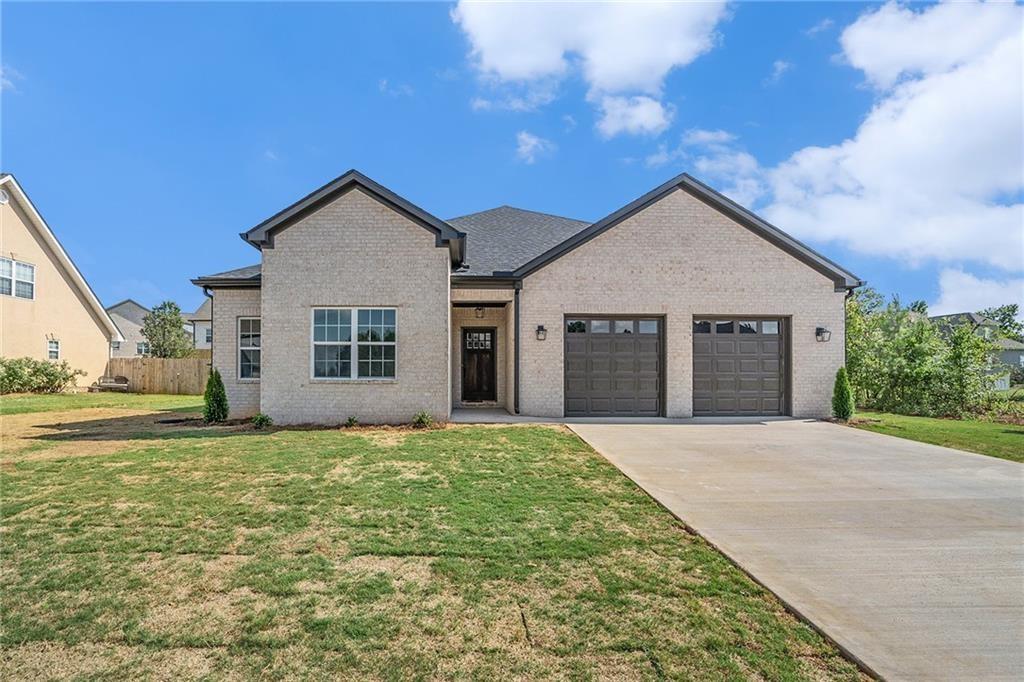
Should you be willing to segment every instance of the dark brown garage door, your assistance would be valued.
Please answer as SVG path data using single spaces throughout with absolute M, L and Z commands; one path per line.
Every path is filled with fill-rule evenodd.
M 719 415 L 780 415 L 785 413 L 785 331 L 783 319 L 699 318 L 693 321 L 693 413 L 698 416 Z
M 638 317 L 568 317 L 565 321 L 565 416 L 659 416 L 662 411 L 663 366 L 662 362 L 663 324 L 662 319 Z

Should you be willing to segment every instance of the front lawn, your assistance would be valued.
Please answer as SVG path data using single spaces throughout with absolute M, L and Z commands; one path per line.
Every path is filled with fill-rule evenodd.
M 395 429 L 254 431 L 248 426 L 205 428 L 144 422 L 133 412 L 130 441 L 104 417 L 99 424 L 62 421 L 42 429 L 58 436 L 57 445 L 100 441 L 108 431 L 118 451 L 89 455 L 45 443 L 3 454 L 0 678 L 48 677 L 175 678 L 182 677 L 404 679 L 426 678 L 827 679 L 862 677 L 855 667 L 710 546 L 693 535 L 575 436 L 555 427 L 461 427 L 417 432 Z
M 114 408 L 148 410 L 162 410 L 193 411 L 202 409 L 203 396 L 183 395 L 148 395 L 106 392 L 102 393 L 23 394 L 0 395 L 0 415 L 5 415 L 93 408 Z
M 870 412 L 859 412 L 852 424 L 856 427 L 880 433 L 996 457 L 1018 462 L 1024 462 L 1024 426 L 991 421 L 943 419 Z

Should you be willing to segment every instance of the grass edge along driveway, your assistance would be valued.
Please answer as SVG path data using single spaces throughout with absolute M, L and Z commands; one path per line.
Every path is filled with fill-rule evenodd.
M 401 678 L 850 679 L 863 677 L 838 651 L 700 538 L 687 533 L 680 523 L 574 435 L 552 427 L 463 427 L 414 432 L 396 429 L 253 431 L 249 426 L 223 430 L 186 428 L 143 435 L 112 455 L 12 461 L 3 470 L 3 624 L 0 675 L 5 679 L 58 676 L 164 677 L 171 671 L 184 676 Z
M 1024 462 L 1024 426 L 993 421 L 948 419 L 901 415 L 866 411 L 857 413 L 851 425 L 865 430 L 990 456 L 1017 462 Z

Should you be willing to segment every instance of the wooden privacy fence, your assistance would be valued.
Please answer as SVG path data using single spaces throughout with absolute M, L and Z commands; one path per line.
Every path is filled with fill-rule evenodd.
M 108 360 L 106 375 L 111 376 L 125 376 L 129 382 L 129 391 L 150 394 L 177 394 L 198 395 L 203 394 L 210 369 L 210 359 L 205 357 L 167 358 L 137 357 L 139 358 L 112 358 Z

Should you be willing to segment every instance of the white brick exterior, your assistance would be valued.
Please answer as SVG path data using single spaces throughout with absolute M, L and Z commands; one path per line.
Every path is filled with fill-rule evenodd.
M 261 383 L 257 380 L 238 378 L 238 319 L 242 317 L 261 317 L 261 290 L 257 288 L 246 289 L 215 289 L 213 300 L 213 320 L 215 341 L 212 351 L 212 364 L 220 371 L 228 399 L 231 418 L 244 418 L 249 417 L 260 411 L 260 397 Z
M 666 316 L 666 410 L 669 417 L 692 416 L 692 320 L 695 315 L 776 316 L 791 317 L 792 371 L 792 415 L 799 417 L 823 417 L 829 415 L 833 374 L 844 361 L 844 292 L 835 292 L 833 281 L 684 191 L 678 190 L 524 279 L 521 301 L 520 411 L 527 415 L 557 417 L 563 415 L 563 315 L 606 314 L 645 314 Z M 813 332 L 820 325 L 833 331 L 832 342 L 817 343 Z M 549 330 L 546 341 L 537 341 L 533 332 L 541 323 Z
M 262 410 L 279 424 L 318 423 L 338 424 L 353 416 L 365 423 L 406 423 L 422 410 L 441 421 L 450 416 L 449 320 L 450 260 L 448 249 L 435 247 L 435 235 L 356 188 L 275 235 L 274 248 L 263 249 L 262 278 Z M 314 306 L 376 306 L 397 308 L 397 367 L 395 380 L 327 380 L 311 378 L 311 315 Z M 215 328 L 215 347 L 221 342 Z
M 513 410 L 515 393 L 514 297 L 512 289 L 451 289 L 449 251 L 436 247 L 434 234 L 356 188 L 276 234 L 273 248 L 263 249 L 262 296 L 259 289 L 215 289 L 213 312 L 214 340 L 213 360 L 224 376 L 233 417 L 263 411 L 279 423 L 340 423 L 352 416 L 365 423 L 407 422 L 421 409 L 444 421 L 461 402 L 461 331 L 464 326 L 494 327 L 497 331 L 497 405 Z M 563 323 L 565 315 L 659 315 L 666 320 L 665 410 L 668 417 L 692 416 L 692 319 L 698 315 L 787 317 L 790 329 L 790 412 L 799 418 L 828 416 L 833 378 L 844 359 L 844 292 L 836 292 L 832 280 L 681 189 L 675 191 L 524 279 L 520 296 L 520 413 L 555 418 L 563 415 Z M 314 306 L 375 306 L 397 308 L 397 379 L 334 381 L 311 379 L 311 314 Z M 262 380 L 251 382 L 237 380 L 237 320 L 241 315 L 262 317 Z M 485 308 L 485 319 L 475 319 L 473 307 L 452 308 L 452 302 L 508 302 L 507 306 Z M 816 343 L 814 331 L 820 325 L 833 331 L 830 343 Z M 548 330 L 546 341 L 537 341 L 534 331 L 539 324 Z

